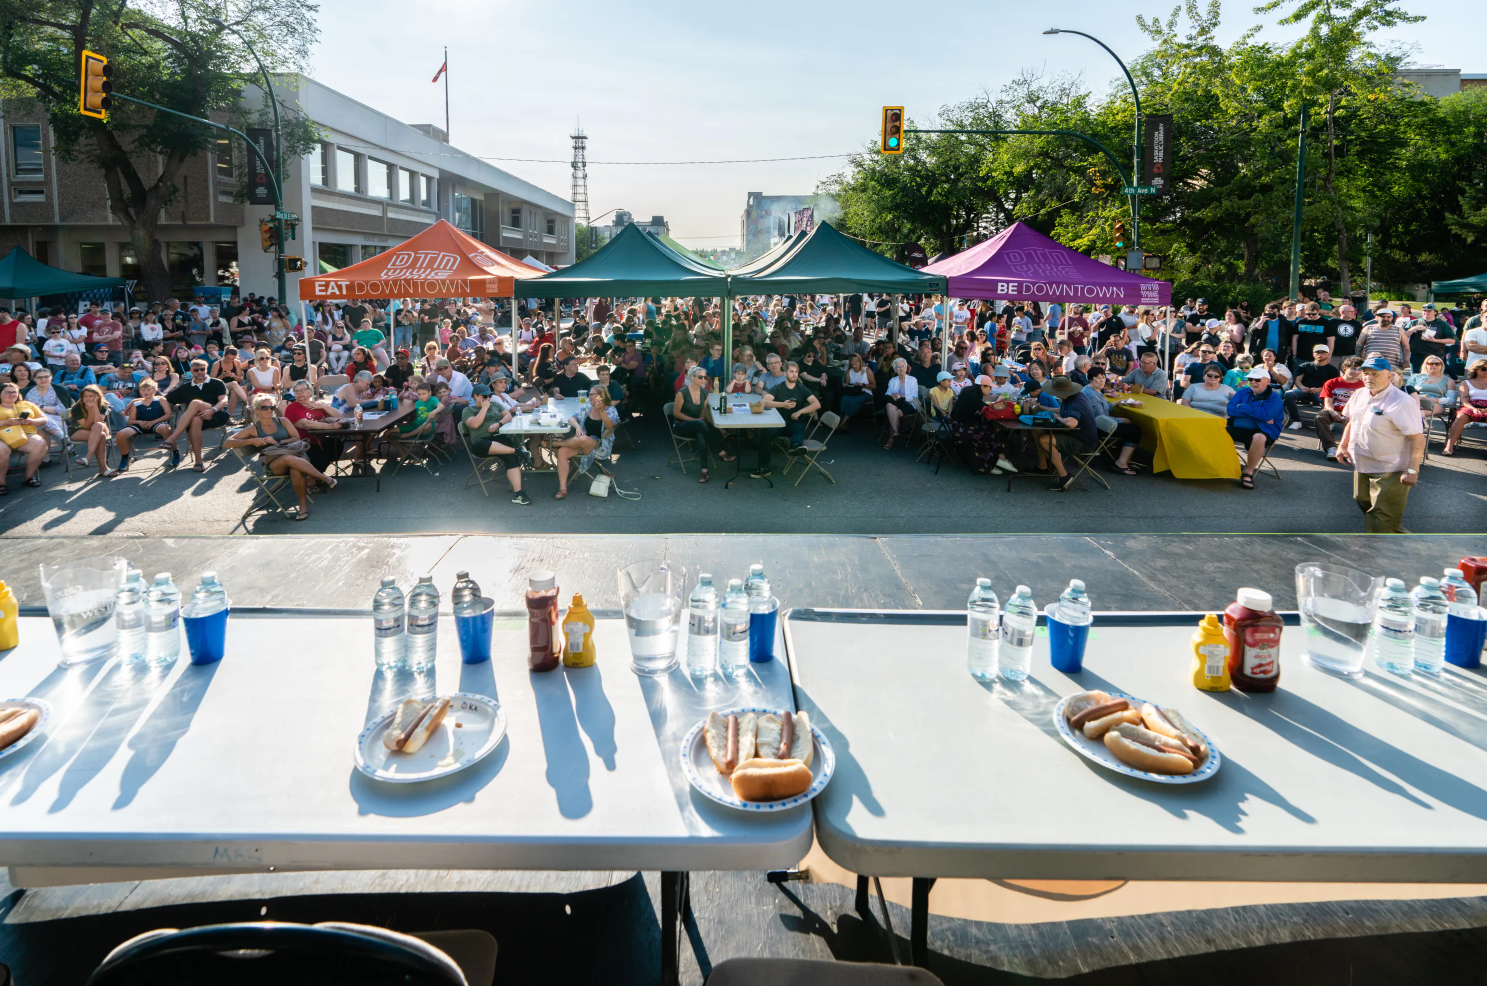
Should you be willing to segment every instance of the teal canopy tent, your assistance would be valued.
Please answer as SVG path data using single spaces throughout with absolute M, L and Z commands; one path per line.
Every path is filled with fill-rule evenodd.
M 1431 282 L 1431 295 L 1449 295 L 1487 293 L 1487 273 L 1472 277 L 1453 280 Z
M 126 284 L 125 279 L 74 273 L 51 267 L 38 261 L 20 247 L 16 247 L 0 261 L 0 297 L 16 299 L 90 291 L 102 288 L 120 287 Z
M 582 261 L 554 273 L 521 282 L 520 295 L 527 298 L 676 296 L 693 297 L 723 297 L 727 294 L 726 280 L 722 271 L 673 250 L 658 238 L 631 224 L 623 227 L 608 243 Z
M 831 224 L 823 222 L 816 225 L 809 233 L 789 241 L 790 247 L 766 267 L 729 273 L 731 294 L 832 294 L 868 291 L 898 294 L 943 294 L 946 290 L 946 278 L 941 275 L 924 274 L 873 251 L 837 231 Z

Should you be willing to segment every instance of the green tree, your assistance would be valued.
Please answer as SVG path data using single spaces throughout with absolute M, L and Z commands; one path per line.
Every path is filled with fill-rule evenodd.
M 118 100 L 104 122 L 77 113 L 81 54 L 86 48 L 111 58 L 115 91 L 199 117 L 248 123 L 239 98 L 243 87 L 259 80 L 256 63 L 240 33 L 273 70 L 294 71 L 305 65 L 317 34 L 315 4 L 291 0 L 0 0 L 0 97 L 38 100 L 47 108 L 58 156 L 95 165 L 104 177 L 110 209 L 127 230 L 141 260 L 142 280 L 151 299 L 169 295 L 169 278 L 156 228 L 163 210 L 178 192 L 177 179 L 185 163 L 208 147 L 217 130 Z M 316 137 L 310 122 L 291 112 L 284 119 L 284 161 L 304 152 Z M 219 18 L 236 32 L 213 26 L 207 18 Z
M 591 239 L 594 235 L 589 225 L 575 223 L 574 230 L 575 262 L 585 260 L 594 250 Z

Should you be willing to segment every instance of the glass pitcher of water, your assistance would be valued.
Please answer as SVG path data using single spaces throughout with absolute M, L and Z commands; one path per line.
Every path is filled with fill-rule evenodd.
M 125 577 L 128 562 L 122 557 L 110 555 L 87 559 L 63 565 L 40 565 L 40 578 L 49 614 L 56 630 L 61 648 L 60 666 L 69 667 L 111 657 L 116 651 L 117 632 L 114 618 L 117 592 Z
M 1349 677 L 1362 677 L 1368 640 L 1384 579 L 1347 567 L 1328 563 L 1308 562 L 1296 566 L 1297 599 L 1302 626 L 1305 632 L 1303 657 L 1313 666 L 1327 673 Z

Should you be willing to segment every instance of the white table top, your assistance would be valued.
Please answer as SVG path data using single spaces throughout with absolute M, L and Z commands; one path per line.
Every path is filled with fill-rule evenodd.
M 783 707 L 791 700 L 784 662 L 756 665 L 746 681 L 699 694 L 682 671 L 657 680 L 634 675 L 622 621 L 597 621 L 598 665 L 531 675 L 526 669 L 526 619 L 497 619 L 491 663 L 462 666 L 450 616 L 442 617 L 435 675 L 380 675 L 375 671 L 370 619 L 237 615 L 230 619 L 226 658 L 216 666 L 192 667 L 184 656 L 164 675 L 116 661 L 61 671 L 54 631 L 46 618 L 22 619 L 22 646 L 0 657 L 0 697 L 42 696 L 55 707 L 46 737 L 0 762 L 0 860 L 26 885 L 107 881 L 144 870 L 153 876 L 235 871 L 419 868 L 582 870 L 758 870 L 793 866 L 810 850 L 810 808 L 769 815 L 733 811 L 694 794 L 679 765 L 680 739 L 710 709 L 752 703 Z M 498 698 L 508 717 L 508 736 L 485 761 L 449 778 L 423 784 L 389 785 L 370 780 L 354 768 L 354 743 L 366 723 L 412 693 L 430 695 L 468 691 Z
M 1272 695 L 1200 692 L 1192 686 L 1190 638 L 1199 616 L 1176 614 L 1176 626 L 1093 627 L 1082 673 L 1070 676 L 1051 669 L 1046 633 L 1040 627 L 1030 681 L 982 686 L 966 671 L 964 615 L 938 619 L 925 613 L 857 614 L 852 622 L 819 622 L 799 611 L 785 622 L 799 704 L 834 743 L 838 759 L 837 775 L 815 803 L 818 842 L 832 859 L 853 872 L 878 876 L 1458 883 L 1487 881 L 1487 674 L 1449 667 L 1439 680 L 1401 679 L 1372 670 L 1357 682 L 1320 673 L 1301 660 L 1302 628 L 1283 629 L 1281 686 Z M 1051 710 L 1062 696 L 1089 688 L 1115 690 L 1177 708 L 1212 739 L 1225 760 L 1212 779 L 1182 787 L 1145 782 L 1108 771 L 1073 752 L 1056 733 Z
M 563 434 L 569 429 L 569 417 L 581 414 L 585 405 L 580 403 L 580 398 L 559 398 L 556 402 L 559 416 L 556 424 L 539 422 L 539 414 L 547 413 L 545 403 L 532 411 L 514 414 L 512 420 L 500 428 L 500 434 L 517 435 L 544 435 Z
M 784 427 L 785 421 L 779 410 L 775 408 L 765 408 L 762 413 L 756 414 L 748 410 L 735 410 L 734 405 L 743 403 L 756 404 L 762 399 L 760 395 L 754 394 L 728 395 L 730 406 L 728 414 L 720 414 L 714 409 L 711 413 L 711 419 L 714 426 L 721 429 L 774 428 Z

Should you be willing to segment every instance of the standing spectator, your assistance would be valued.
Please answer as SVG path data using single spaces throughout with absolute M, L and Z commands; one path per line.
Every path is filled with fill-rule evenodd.
M 1246 347 L 1252 355 L 1266 349 L 1274 350 L 1281 362 L 1291 363 L 1293 354 L 1293 327 L 1289 320 L 1282 316 L 1280 306 L 1273 302 L 1266 306 L 1263 314 L 1250 326 Z
M 1402 520 L 1410 488 L 1417 484 L 1425 443 L 1419 406 L 1392 383 L 1393 363 L 1381 357 L 1370 357 L 1361 367 L 1367 378 L 1366 386 L 1356 390 L 1346 405 L 1347 421 L 1337 459 L 1355 465 L 1354 500 L 1365 514 L 1365 533 L 1403 533 Z
M 1088 320 L 1084 316 L 1084 306 L 1079 304 L 1073 304 L 1065 321 L 1065 337 L 1070 343 L 1076 355 L 1086 355 L 1090 328 Z
M 1302 404 L 1322 406 L 1322 392 L 1325 384 L 1341 375 L 1338 369 L 1330 364 L 1330 354 L 1326 345 L 1319 343 L 1314 348 L 1312 361 L 1300 364 L 1296 369 L 1294 384 L 1284 395 L 1285 412 L 1290 421 L 1289 430 L 1301 430 L 1303 423 L 1300 419 L 1299 408 Z
M 1328 331 L 1327 340 L 1331 350 L 1331 361 L 1338 367 L 1343 359 L 1356 354 L 1358 341 L 1363 324 L 1359 319 L 1355 308 L 1350 302 L 1344 301 L 1338 308 L 1338 317 L 1331 320 Z
M 1358 353 L 1365 360 L 1374 356 L 1382 356 L 1401 372 L 1407 363 L 1408 338 L 1405 330 L 1395 324 L 1395 311 L 1385 308 L 1377 312 L 1376 321 L 1366 324 L 1359 337 Z
M 1354 392 L 1366 386 L 1361 371 L 1364 361 L 1361 357 L 1355 356 L 1344 360 L 1341 375 L 1324 383 L 1319 396 L 1323 407 L 1317 414 L 1314 425 L 1318 439 L 1328 459 L 1336 459 L 1338 441 L 1333 436 L 1332 425 L 1346 420 L 1345 409 Z

